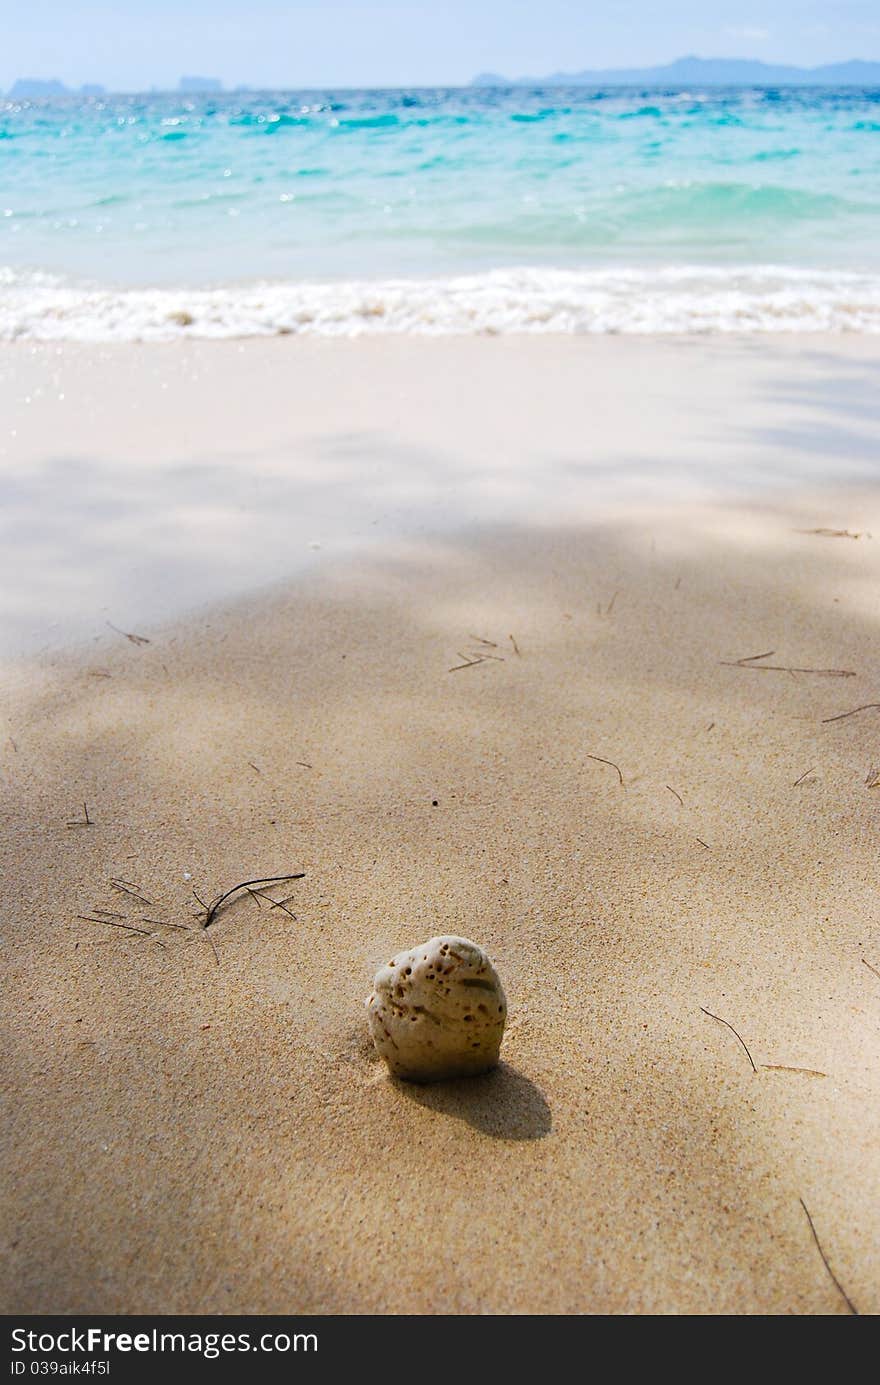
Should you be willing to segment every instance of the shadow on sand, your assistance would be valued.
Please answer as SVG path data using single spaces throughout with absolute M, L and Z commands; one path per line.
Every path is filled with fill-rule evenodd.
M 482 1076 L 428 1085 L 420 1085 L 399 1081 L 394 1084 L 412 1100 L 440 1114 L 464 1121 L 482 1133 L 503 1140 L 537 1140 L 549 1134 L 552 1128 L 551 1110 L 540 1089 L 525 1075 L 502 1062 L 496 1069 Z

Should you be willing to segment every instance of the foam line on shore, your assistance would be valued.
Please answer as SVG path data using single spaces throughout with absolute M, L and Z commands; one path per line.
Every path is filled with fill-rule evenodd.
M 727 267 L 675 267 L 582 269 L 520 268 L 439 278 L 244 283 L 205 288 L 112 288 L 76 282 L 46 273 L 0 270 L 0 340 L 111 342 L 116 341 L 160 341 L 188 337 L 224 339 L 288 334 L 330 336 L 401 334 L 441 335 L 522 334 L 726 334 L 744 332 L 840 332 L 874 334 L 880 332 L 880 277 L 871 274 L 771 266 Z

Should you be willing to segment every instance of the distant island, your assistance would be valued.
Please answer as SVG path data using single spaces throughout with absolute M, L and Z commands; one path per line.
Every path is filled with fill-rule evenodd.
M 223 84 L 221 80 L 213 77 L 195 76 L 182 76 L 179 81 L 179 91 L 190 93 L 214 93 L 223 91 Z
M 61 81 L 54 79 L 46 80 L 42 79 L 24 78 L 16 81 L 7 95 L 13 98 L 49 97 L 57 95 L 67 94 L 69 90 Z
M 7 95 L 14 99 L 36 99 L 77 94 L 88 96 L 98 96 L 106 94 L 106 89 L 103 85 L 95 83 L 87 83 L 78 88 L 70 88 L 58 79 L 21 78 L 14 83 Z M 223 91 L 223 82 L 215 78 L 191 75 L 181 77 L 178 84 L 178 91 L 182 93 L 214 93 Z
M 759 60 L 743 59 L 705 58 L 686 56 L 664 65 L 647 68 L 586 70 L 570 73 L 559 72 L 539 77 L 521 77 L 513 79 L 491 73 L 481 73 L 472 80 L 471 86 L 482 87 L 605 86 L 687 87 L 692 86 L 839 86 L 880 87 L 880 62 L 855 60 L 812 68 L 768 64 Z

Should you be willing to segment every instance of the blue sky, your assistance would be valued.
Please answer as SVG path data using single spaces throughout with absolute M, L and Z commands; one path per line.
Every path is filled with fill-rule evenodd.
M 3 41 L 0 53 L 0 90 L 20 76 L 57 77 L 71 85 L 96 80 L 121 91 L 175 85 L 182 72 L 213 75 L 227 83 L 282 87 L 435 84 L 467 82 L 477 71 L 490 70 L 513 76 L 592 67 L 652 65 L 689 52 L 705 56 L 748 56 L 809 66 L 854 57 L 880 59 L 880 5 L 877 0 L 732 0 L 620 0 L 619 4 L 572 0 L 402 0 L 390 4 L 365 0 L 234 0 L 0 0 Z

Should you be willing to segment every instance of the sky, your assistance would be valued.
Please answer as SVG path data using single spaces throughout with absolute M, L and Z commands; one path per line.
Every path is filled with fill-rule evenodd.
M 655 65 L 689 53 L 707 57 L 748 57 L 807 66 L 853 58 L 880 60 L 880 5 L 877 0 L 663 0 L 436 0 L 309 0 L 23 0 L 0 0 L 0 91 L 19 77 L 57 78 L 72 86 L 94 81 L 122 91 L 175 86 L 182 73 L 217 77 L 226 84 L 285 88 L 461 84 L 483 70 L 514 77 L 591 68 Z

